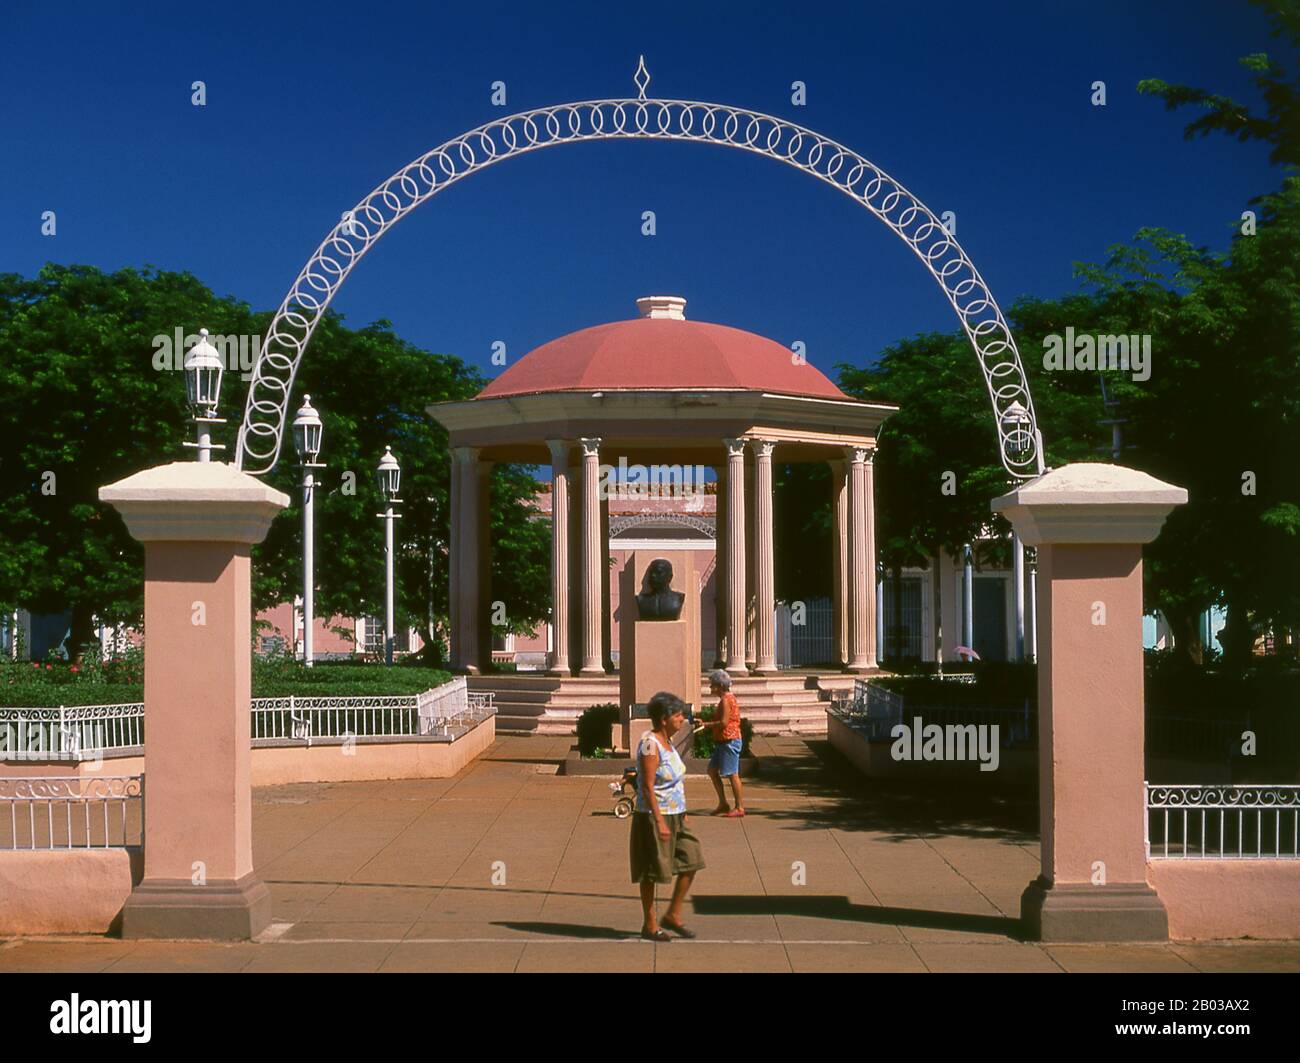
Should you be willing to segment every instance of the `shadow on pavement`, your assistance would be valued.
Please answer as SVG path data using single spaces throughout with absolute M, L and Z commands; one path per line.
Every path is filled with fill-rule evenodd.
M 700 916 L 718 916 L 737 915 L 798 916 L 831 920 L 988 934 L 1024 940 L 1020 920 L 1007 917 L 922 909 L 867 905 L 850 902 L 847 897 L 831 895 L 796 896 L 697 895 L 692 898 L 694 912 Z
M 949 836 L 991 838 L 1018 845 L 1038 841 L 1038 797 L 1034 787 L 992 788 L 979 782 L 938 780 L 910 783 L 888 782 L 865 777 L 825 740 L 807 738 L 799 740 L 794 755 L 767 755 L 762 758 L 761 774 L 756 778 L 750 814 L 785 822 L 793 829 L 879 832 L 892 841 Z M 792 808 L 763 808 L 759 787 L 788 793 L 809 801 Z
M 611 928 L 578 924 L 528 921 L 494 921 L 492 925 L 524 932 L 598 940 L 624 940 L 639 939 L 639 932 L 629 932 Z

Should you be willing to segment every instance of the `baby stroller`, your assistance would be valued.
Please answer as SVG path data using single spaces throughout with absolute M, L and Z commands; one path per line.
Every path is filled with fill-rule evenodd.
M 620 819 L 625 819 L 633 813 L 634 809 L 637 774 L 635 766 L 624 770 L 620 782 L 610 782 L 609 788 L 615 800 L 614 815 Z

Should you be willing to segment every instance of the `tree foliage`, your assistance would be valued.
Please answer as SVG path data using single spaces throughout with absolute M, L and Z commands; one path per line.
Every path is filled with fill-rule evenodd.
M 230 297 L 218 298 L 189 273 L 126 269 L 110 274 L 88 266 L 49 265 L 35 278 L 0 275 L 0 413 L 7 430 L 0 466 L 0 603 L 41 613 L 72 609 L 74 647 L 89 640 L 93 621 L 138 623 L 142 614 L 142 552 L 113 509 L 97 502 L 98 487 L 152 466 L 193 456 L 180 443 L 192 434 L 180 372 L 158 369 L 154 338 L 207 326 L 214 335 L 258 337 L 271 318 Z M 385 445 L 391 444 L 403 466 L 403 519 L 398 522 L 397 613 L 436 645 L 446 623 L 449 459 L 446 434 L 425 412 L 431 402 L 472 397 L 483 383 L 476 371 L 453 356 L 428 354 L 398 338 L 385 321 L 351 330 L 332 312 L 321 320 L 296 383 L 290 414 L 308 392 L 324 418 L 323 482 L 316 495 L 316 609 L 320 616 L 383 612 L 383 535 L 374 470 Z M 492 524 L 501 546 L 494 553 L 493 594 L 508 604 L 509 630 L 526 630 L 545 614 L 549 526 L 531 518 L 535 482 L 527 467 L 503 466 L 494 470 Z M 254 601 L 259 608 L 289 600 L 301 589 L 301 474 L 289 437 L 279 464 L 267 480 L 292 498 L 254 554 Z M 233 444 L 244 396 L 237 369 L 226 374 L 222 412 L 231 422 L 216 441 Z
M 1264 112 L 1260 113 L 1226 95 L 1199 88 L 1152 78 L 1139 81 L 1138 91 L 1161 99 L 1170 111 L 1186 107 L 1199 108 L 1206 112 L 1185 126 L 1184 135 L 1188 139 L 1222 132 L 1243 142 L 1257 140 L 1270 144 L 1272 162 L 1287 165 L 1300 164 L 1300 71 L 1287 72 L 1284 66 L 1266 53 L 1258 52 L 1240 58 L 1239 63 L 1252 73 L 1252 79 L 1264 102 Z M 1289 42 L 1292 47 L 1300 45 L 1300 3 L 1295 0 L 1255 0 L 1256 4 L 1267 12 L 1273 37 Z

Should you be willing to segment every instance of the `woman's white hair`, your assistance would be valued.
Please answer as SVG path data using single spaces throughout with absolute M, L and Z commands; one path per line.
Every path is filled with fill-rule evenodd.
M 724 689 L 729 689 L 732 685 L 732 678 L 727 671 L 719 669 L 711 672 L 708 678 L 711 684 L 714 684 Z

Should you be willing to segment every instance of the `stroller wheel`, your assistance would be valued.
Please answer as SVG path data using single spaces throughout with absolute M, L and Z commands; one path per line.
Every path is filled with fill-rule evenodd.
M 633 810 L 633 806 L 630 800 L 625 799 L 619 801 L 615 806 L 614 813 L 617 818 L 624 819 L 630 816 Z

